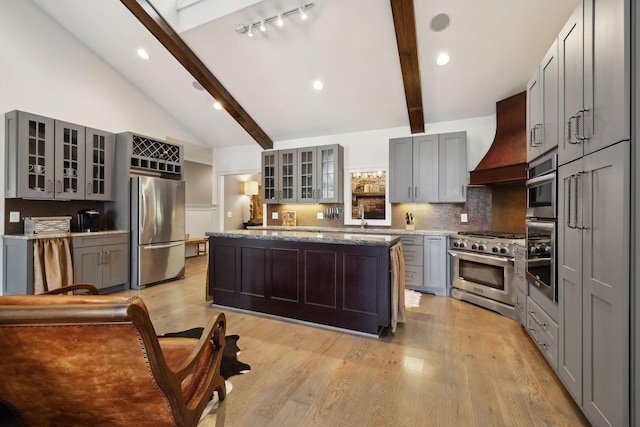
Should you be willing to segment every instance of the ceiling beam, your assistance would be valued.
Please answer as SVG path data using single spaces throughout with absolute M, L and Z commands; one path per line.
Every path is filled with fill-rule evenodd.
M 422 100 L 421 83 L 418 59 L 416 26 L 414 6 L 413 0 L 390 0 L 391 4 L 397 43 L 410 125 L 412 134 L 424 132 L 424 116 Z
M 273 142 L 269 137 L 233 97 L 207 67 L 164 19 L 148 0 L 120 0 L 129 10 L 159 41 L 178 61 L 223 107 L 251 136 L 263 149 L 273 149 Z

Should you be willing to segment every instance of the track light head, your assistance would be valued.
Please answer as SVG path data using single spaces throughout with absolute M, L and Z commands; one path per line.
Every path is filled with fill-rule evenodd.
M 264 20 L 261 20 L 260 23 L 259 29 L 263 32 L 267 31 L 266 30 L 265 24 Z
M 298 12 L 299 10 L 300 16 L 303 21 L 307 19 L 307 15 L 303 7 L 299 7 Z
M 282 16 L 283 15 L 279 14 L 277 16 L 277 20 L 276 22 L 279 27 L 283 27 L 284 21 L 283 23 Z
M 249 24 L 248 35 L 249 37 L 253 37 L 252 26 L 252 24 Z

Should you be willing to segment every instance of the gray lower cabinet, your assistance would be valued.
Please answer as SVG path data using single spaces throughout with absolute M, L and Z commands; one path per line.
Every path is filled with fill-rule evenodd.
M 455 132 L 446 134 L 428 135 L 391 139 L 389 147 L 389 198 L 392 203 L 419 202 L 466 202 L 466 132 Z
M 405 263 L 405 287 L 412 288 L 419 288 L 423 287 L 423 267 L 424 263 L 423 256 L 424 247 L 423 245 L 424 239 L 422 235 L 416 235 L 414 236 L 401 236 L 401 240 Z
M 33 239 L 15 238 L 8 236 L 3 236 L 3 263 L 4 267 L 3 274 L 3 295 L 30 295 L 34 293 L 33 247 Z
M 630 423 L 629 391 L 630 335 L 629 233 L 630 227 L 630 143 L 625 141 L 560 167 L 558 174 L 558 289 L 560 329 L 559 376 L 589 420 L 594 425 L 626 426 Z
M 513 281 L 514 289 L 514 299 L 513 299 L 515 314 L 515 320 L 523 326 L 527 327 L 526 302 L 528 291 L 528 284 L 526 280 L 526 247 L 516 244 L 514 247 L 514 277 Z
M 104 289 L 122 285 L 126 288 L 129 282 L 129 251 L 128 234 L 115 234 L 113 235 L 91 236 L 78 236 L 72 238 L 72 253 L 74 269 L 74 283 L 90 283 L 100 289 Z
M 447 296 L 447 236 L 431 235 L 403 235 L 401 238 L 405 262 L 405 286 L 408 288 L 441 296 Z
M 526 328 L 541 352 L 545 357 L 554 370 L 558 370 L 558 323 L 549 315 L 535 302 L 533 298 L 527 298 L 527 311 Z

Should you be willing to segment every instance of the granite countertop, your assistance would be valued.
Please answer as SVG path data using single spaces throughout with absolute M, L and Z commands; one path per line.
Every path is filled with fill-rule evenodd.
M 315 243 L 364 245 L 381 246 L 391 246 L 401 240 L 397 235 L 375 234 L 346 233 L 344 229 L 338 229 L 341 231 L 304 231 L 276 230 L 271 229 L 257 230 L 253 230 L 235 230 L 223 232 L 210 232 L 204 233 L 208 236 L 213 237 L 244 238 L 253 239 L 281 240 L 300 241 Z
M 291 231 L 304 231 L 328 233 L 344 233 L 367 234 L 406 235 L 428 235 L 449 236 L 457 234 L 457 231 L 451 230 L 436 229 L 430 230 L 414 230 L 383 228 L 371 228 L 343 227 L 300 226 L 290 227 L 282 226 L 258 226 L 254 227 L 248 227 L 248 229 L 253 230 Z
M 80 236 L 96 236 L 118 234 L 126 234 L 130 233 L 126 230 L 104 230 L 106 231 L 88 232 L 69 232 L 33 234 L 5 235 L 4 234 L 2 238 L 31 240 L 42 239 L 65 238 L 70 238 Z

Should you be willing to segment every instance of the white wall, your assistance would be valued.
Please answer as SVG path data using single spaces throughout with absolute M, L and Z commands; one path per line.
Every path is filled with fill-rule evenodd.
M 133 131 L 160 138 L 170 135 L 181 140 L 203 145 L 183 126 L 155 104 L 128 81 L 45 14 L 30 1 L 3 1 L 0 16 L 0 94 L 0 114 L 17 109 L 114 132 Z M 4 212 L 5 179 L 3 173 L 0 177 L 0 212 Z M 5 164 L 5 150 L 0 148 L 0 166 Z M 0 138 L 4 133 L 4 119 L 0 123 Z M 4 230 L 4 215 L 0 215 L 0 229 Z
M 388 168 L 388 139 L 411 136 L 409 127 L 394 128 L 317 137 L 274 142 L 274 149 L 284 149 L 319 145 L 340 144 L 344 147 L 344 166 L 346 170 L 368 168 Z M 426 124 L 425 129 L 427 134 L 431 134 L 462 131 L 467 131 L 467 170 L 471 171 L 475 168 L 489 148 L 495 136 L 496 124 L 495 115 L 454 121 Z M 256 172 L 260 170 L 260 158 L 262 149 L 257 145 L 249 147 L 237 147 L 214 149 L 214 176 L 214 180 L 220 179 L 221 175 L 240 173 Z M 220 184 L 213 183 L 218 192 L 222 191 Z M 218 198 L 216 193 L 213 204 L 217 203 Z

